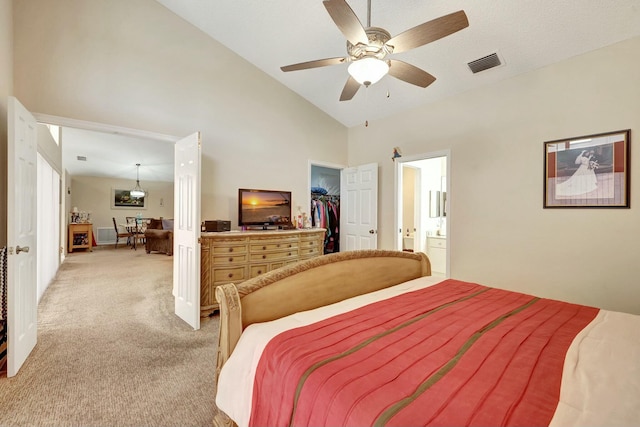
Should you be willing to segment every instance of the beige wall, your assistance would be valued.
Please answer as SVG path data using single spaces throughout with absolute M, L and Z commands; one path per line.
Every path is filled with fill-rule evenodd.
M 136 183 L 130 179 L 113 179 L 83 176 L 73 176 L 71 180 L 71 193 L 69 211 L 75 206 L 80 211 L 91 212 L 91 218 L 95 234 L 98 227 L 106 227 L 113 228 L 113 217 L 118 224 L 125 224 L 125 216 L 135 216 L 139 211 L 143 217 L 164 218 L 173 218 L 174 208 L 173 197 L 174 183 L 145 181 L 140 184 L 148 193 L 145 199 L 145 209 L 127 208 L 114 208 L 111 203 L 112 189 L 131 189 Z M 66 212 L 67 219 L 70 213 Z
M 7 242 L 6 225 L 7 195 L 6 191 L 7 149 L 7 96 L 13 95 L 13 26 L 12 17 L 13 13 L 12 0 L 0 0 L 0 172 L 0 247 L 5 246 Z
M 203 140 L 202 190 L 202 219 L 230 219 L 236 226 L 237 210 L 237 190 L 241 187 L 292 190 L 294 205 L 306 206 L 308 198 L 308 169 L 309 159 L 346 165 L 347 129 L 306 101 L 245 61 L 153 0 L 114 1 L 110 0 L 22 0 L 15 3 L 15 92 L 25 107 L 35 112 L 179 136 L 201 131 Z
M 349 130 L 349 164 L 380 163 L 379 231 L 381 248 L 393 247 L 393 206 L 394 188 L 393 163 L 389 158 L 394 146 L 399 146 L 405 156 L 451 148 L 449 209 L 451 261 L 451 277 L 612 309 L 640 313 L 640 264 L 637 259 L 640 252 L 640 175 L 640 156 L 631 155 L 631 209 L 543 209 L 543 141 L 630 128 L 632 142 L 640 132 L 640 38 L 635 38 L 480 90 L 472 91 L 396 117 L 371 123 L 368 128 L 358 127 Z

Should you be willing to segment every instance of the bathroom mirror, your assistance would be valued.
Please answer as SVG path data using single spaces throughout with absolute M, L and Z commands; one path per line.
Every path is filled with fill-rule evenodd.
M 440 205 L 441 191 L 429 191 L 429 217 L 434 218 L 440 217 Z
M 446 205 L 447 200 L 446 183 L 446 178 L 444 175 L 441 179 L 441 193 L 440 212 L 440 216 L 445 217 L 446 217 L 447 214 L 446 209 L 447 203 Z

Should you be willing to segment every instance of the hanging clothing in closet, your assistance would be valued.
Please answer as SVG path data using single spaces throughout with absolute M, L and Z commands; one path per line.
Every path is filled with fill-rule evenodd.
M 339 252 L 339 220 L 340 216 L 339 211 L 339 196 L 312 194 L 311 201 L 311 211 L 312 227 L 325 228 L 326 232 L 324 246 L 324 254 Z

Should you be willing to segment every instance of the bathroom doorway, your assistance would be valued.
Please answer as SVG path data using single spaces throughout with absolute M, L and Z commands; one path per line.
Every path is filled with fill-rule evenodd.
M 450 195 L 447 177 L 450 156 L 448 151 L 439 152 L 410 157 L 404 157 L 396 158 L 396 228 L 397 232 L 396 249 L 411 252 L 423 252 L 429 256 L 432 266 L 433 275 L 449 276 L 449 247 L 447 239 L 449 232 L 448 216 Z

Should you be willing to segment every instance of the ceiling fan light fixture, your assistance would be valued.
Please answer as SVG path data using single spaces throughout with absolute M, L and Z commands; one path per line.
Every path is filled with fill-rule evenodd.
M 139 181 L 139 171 L 140 163 L 136 164 L 137 168 L 137 178 L 135 187 L 131 190 L 130 189 L 130 193 L 129 193 L 132 198 L 140 198 L 144 197 L 146 193 L 141 187 Z
M 348 70 L 349 74 L 359 83 L 368 86 L 377 82 L 389 72 L 389 66 L 387 62 L 373 57 L 366 57 L 361 59 L 354 61 L 349 65 Z

